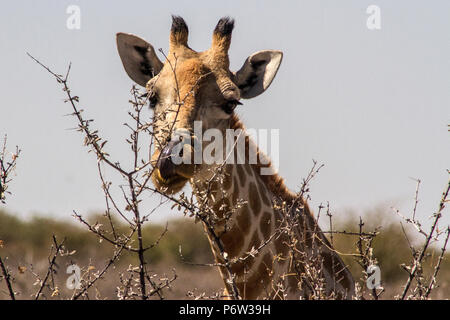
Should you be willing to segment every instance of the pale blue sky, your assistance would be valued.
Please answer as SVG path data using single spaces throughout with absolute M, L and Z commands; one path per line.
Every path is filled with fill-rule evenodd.
M 72 61 L 71 88 L 80 98 L 87 117 L 96 119 L 94 125 L 110 141 L 108 149 L 113 157 L 124 161 L 127 150 L 123 142 L 128 132 L 122 124 L 126 118 L 131 81 L 124 72 L 115 45 L 115 32 L 133 32 L 167 51 L 171 14 L 183 15 L 189 26 L 191 47 L 199 51 L 209 48 L 212 30 L 220 17 L 230 14 L 236 21 L 230 53 L 231 67 L 234 71 L 241 66 L 247 56 L 261 49 L 278 49 L 284 51 L 284 58 L 278 74 L 269 90 L 259 97 L 247 101 L 237 110 L 248 128 L 280 128 L 280 173 L 291 188 L 296 189 L 308 172 L 314 159 L 326 165 L 311 186 L 312 206 L 316 209 L 320 202 L 328 201 L 338 215 L 350 207 L 359 214 L 377 205 L 397 206 L 406 212 L 412 209 L 415 183 L 410 177 L 420 178 L 422 182 L 418 215 L 425 221 L 436 208 L 447 179 L 450 160 L 448 124 L 450 113 L 450 1 L 444 1 L 219 1 L 130 1 L 124 2 L 98 1 L 11 1 L 3 4 L 0 13 L 0 41 L 2 48 L 0 63 L 0 135 L 8 134 L 10 147 L 19 144 L 23 151 L 6 208 L 25 218 L 34 212 L 69 219 L 73 208 L 81 213 L 102 209 L 104 204 L 93 156 L 87 154 L 80 134 L 71 130 L 77 122 L 64 115 L 70 112 L 69 106 L 62 103 L 64 97 L 55 80 L 26 56 L 28 51 L 61 74 Z M 81 8 L 81 30 L 66 29 L 66 8 L 73 3 Z M 373 4 L 381 8 L 381 30 L 368 31 L 366 8 Z M 163 206 L 154 216 L 155 222 L 178 216 Z M 153 198 L 147 208 L 159 201 Z

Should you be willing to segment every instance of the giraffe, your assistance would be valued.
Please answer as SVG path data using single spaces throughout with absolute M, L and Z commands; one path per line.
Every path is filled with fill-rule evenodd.
M 154 110 L 153 125 L 155 144 L 152 160 L 154 167 L 151 178 L 157 190 L 169 195 L 180 192 L 188 181 L 195 196 L 215 219 L 212 227 L 203 220 L 215 259 L 224 282 L 226 296 L 247 299 L 292 299 L 321 297 L 352 298 L 355 290 L 353 277 L 339 256 L 321 231 L 304 197 L 288 190 L 283 179 L 279 176 L 268 158 L 245 132 L 245 128 L 234 111 L 241 100 L 256 97 L 269 87 L 279 68 L 283 55 L 281 51 L 267 50 L 256 52 L 247 58 L 240 70 L 232 73 L 229 69 L 229 49 L 235 21 L 228 17 L 221 18 L 213 31 L 211 48 L 202 52 L 196 52 L 188 46 L 188 28 L 183 18 L 173 15 L 168 54 L 164 56 L 166 62 L 161 62 L 151 44 L 132 34 L 118 33 L 116 37 L 119 55 L 126 72 L 133 81 L 146 88 L 150 106 Z M 234 144 L 230 151 L 238 152 L 237 147 L 242 140 L 245 148 L 244 161 L 236 161 L 237 154 L 232 155 L 234 161 L 225 161 L 213 163 L 193 163 L 192 156 L 196 152 L 189 137 L 195 141 L 202 140 L 194 134 L 194 124 L 199 121 L 201 133 L 213 128 L 225 137 L 228 129 L 241 133 L 233 137 Z M 257 163 L 250 163 L 249 155 L 252 150 L 257 154 Z M 174 163 L 173 158 L 176 154 L 187 160 L 182 163 Z M 263 168 L 270 170 L 270 174 L 261 174 Z M 205 148 L 211 141 L 200 141 Z M 211 154 L 219 153 L 216 149 Z

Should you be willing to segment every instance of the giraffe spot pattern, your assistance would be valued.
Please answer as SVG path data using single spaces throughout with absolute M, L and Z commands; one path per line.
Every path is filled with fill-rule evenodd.
M 294 293 L 298 291 L 299 289 L 299 284 L 300 284 L 298 279 L 296 275 L 294 274 L 289 274 L 287 277 L 287 285 L 289 289 L 290 292 Z
M 248 252 L 250 252 L 252 249 L 253 248 L 257 249 L 261 245 L 261 241 L 258 234 L 257 229 L 253 234 L 252 238 L 248 246 L 247 251 Z
M 240 261 L 234 264 L 232 267 L 233 272 L 240 278 L 243 278 L 244 274 L 244 272 L 251 270 L 251 269 L 255 262 L 255 257 L 254 257 L 248 254 L 254 249 L 258 249 L 259 248 L 261 244 L 261 240 L 260 239 L 257 231 L 255 231 L 246 250 L 243 253 L 240 258 L 245 258 L 245 260 L 244 261 Z
M 243 168 L 243 165 L 236 165 L 237 172 L 238 174 L 241 187 L 245 187 L 246 181 L 246 175 Z
M 231 188 L 232 182 L 232 166 L 230 165 L 225 165 L 225 169 L 224 176 L 223 186 L 225 190 L 229 190 Z
M 249 186 L 249 200 L 250 206 L 254 215 L 257 216 L 260 214 L 261 206 L 261 202 L 258 191 L 256 186 L 252 181 Z
M 262 216 L 260 222 L 260 228 L 261 234 L 265 237 L 269 237 L 270 235 L 271 227 L 271 223 L 272 221 L 271 216 L 272 216 L 270 212 L 265 211 Z
M 229 213 L 231 209 L 230 202 L 228 198 L 223 198 L 216 201 L 212 208 L 215 213 L 219 218 L 223 218 L 230 214 Z
M 246 233 L 249 231 L 250 227 L 250 214 L 247 203 L 239 210 L 236 220 L 237 220 L 237 222 L 238 226 L 241 231 L 241 232 Z
M 267 190 L 265 187 L 264 190 L 261 190 L 260 188 L 260 195 L 263 202 L 267 207 L 272 207 L 272 204 L 267 195 Z
M 248 281 L 244 282 L 238 283 L 238 287 L 242 287 L 244 292 L 245 292 L 244 299 L 255 299 L 262 296 L 265 292 L 270 291 L 270 285 L 272 270 L 272 258 L 270 253 L 266 253 L 256 271 L 249 277 Z
M 232 197 L 233 205 L 236 205 L 239 199 L 239 186 L 238 179 L 234 179 L 233 186 L 233 192 Z
M 245 165 L 244 167 L 247 172 L 248 175 L 252 176 L 253 174 L 252 168 L 251 165 Z
M 246 279 L 246 273 L 250 271 L 254 265 L 257 258 L 252 256 L 248 255 L 253 249 L 258 249 L 261 245 L 261 241 L 259 235 L 257 231 L 255 231 L 249 244 L 247 248 L 242 255 L 241 258 L 247 258 L 243 261 L 239 261 L 231 266 L 233 272 L 237 277 L 237 279 L 241 279 L 239 285 L 238 284 L 239 289 L 242 294 L 247 290 L 247 285 L 250 285 L 249 289 L 253 290 L 252 288 L 253 278 Z M 264 258 L 263 258 L 261 263 L 264 263 Z M 267 263 L 267 257 L 265 262 Z M 254 272 L 260 272 L 258 270 Z
M 221 242 L 222 240 L 223 245 L 227 250 L 227 254 L 231 256 L 232 257 L 236 257 L 240 252 L 244 243 L 244 236 L 242 232 L 237 228 L 234 226 L 229 230 L 224 232 L 220 238 Z
M 289 238 L 286 232 L 282 232 L 278 238 L 276 238 L 274 242 L 277 254 L 281 254 L 284 259 L 289 251 Z

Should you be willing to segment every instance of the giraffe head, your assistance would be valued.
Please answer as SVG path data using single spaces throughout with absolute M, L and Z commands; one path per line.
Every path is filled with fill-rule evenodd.
M 186 182 L 202 170 L 203 163 L 194 163 L 192 141 L 198 138 L 194 134 L 194 121 L 201 121 L 201 132 L 213 128 L 223 131 L 228 128 L 236 106 L 241 104 L 240 100 L 252 98 L 262 93 L 268 88 L 276 74 L 282 59 L 282 52 L 271 50 L 259 51 L 248 57 L 239 71 L 235 72 L 230 71 L 228 53 L 234 21 L 227 17 L 220 19 L 213 32 L 211 48 L 203 52 L 197 52 L 188 47 L 188 27 L 181 17 L 173 16 L 168 52 L 165 56 L 165 63 L 160 61 L 152 45 L 135 35 L 121 33 L 117 34 L 118 51 L 125 69 L 130 78 L 138 84 L 146 88 L 151 106 L 154 110 L 153 130 L 155 134 L 155 150 L 151 158 L 155 168 L 152 175 L 152 179 L 156 187 L 168 193 L 179 192 Z M 174 154 L 179 156 L 185 160 L 178 164 L 173 159 Z

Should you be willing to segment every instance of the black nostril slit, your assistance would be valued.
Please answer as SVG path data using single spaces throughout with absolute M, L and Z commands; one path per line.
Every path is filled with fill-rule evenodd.
M 181 149 L 178 154 L 179 157 L 182 158 L 184 153 L 183 154 L 183 149 Z M 170 159 L 171 160 L 172 160 L 172 156 L 175 156 L 175 154 L 171 154 Z

